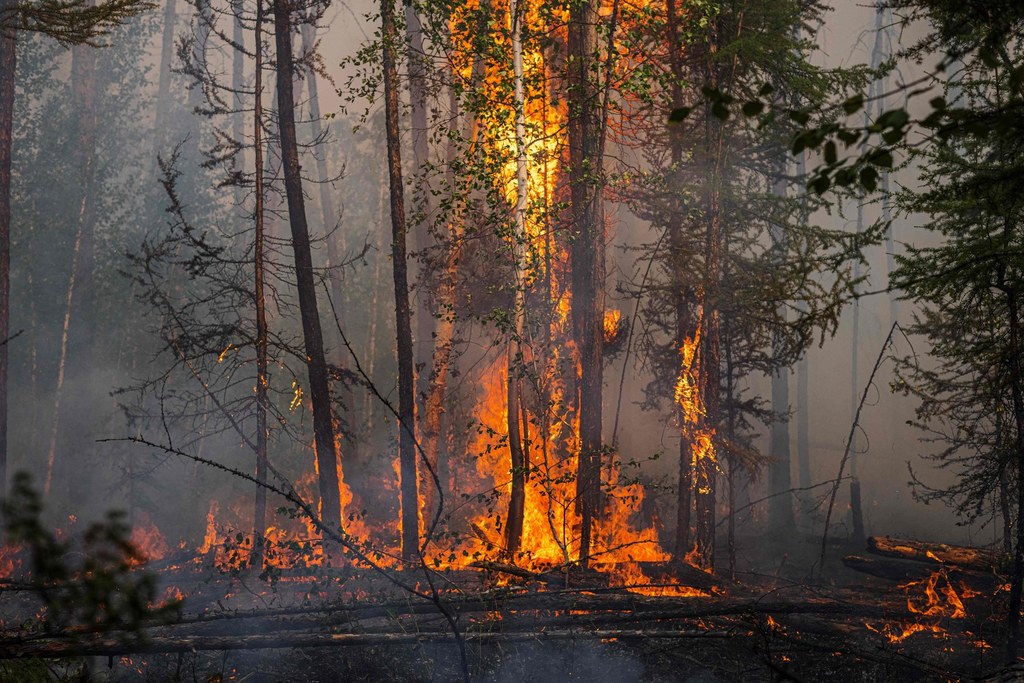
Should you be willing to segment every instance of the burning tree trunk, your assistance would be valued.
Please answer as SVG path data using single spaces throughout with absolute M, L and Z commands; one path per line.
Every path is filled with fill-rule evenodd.
M 396 54 L 397 31 L 392 0 L 381 0 L 381 28 L 383 79 L 390 194 L 392 233 L 392 253 L 395 302 L 399 393 L 399 455 L 402 517 L 402 558 L 408 562 L 416 561 L 419 549 L 418 492 L 415 433 L 415 396 L 411 320 L 408 286 L 408 268 L 406 244 L 407 232 L 401 162 Z
M 720 198 L 720 177 L 725 147 L 723 126 L 708 108 L 705 118 L 705 131 L 710 169 L 701 200 L 702 218 L 704 225 L 705 248 L 700 301 L 699 384 L 700 406 L 697 423 L 698 430 L 709 442 L 700 449 L 695 461 L 695 541 L 696 556 L 702 568 L 714 569 L 717 471 L 715 425 L 719 410 L 720 384 L 720 314 L 718 308 L 719 283 L 721 278 L 722 233 Z M 714 87 L 718 84 L 712 61 L 717 50 L 717 31 L 713 26 L 709 28 L 707 61 L 708 81 Z
M 263 67 L 262 40 L 263 4 L 261 0 L 256 3 L 256 15 L 254 27 L 255 41 L 254 124 L 255 178 L 254 239 L 254 285 L 256 324 L 256 415 L 257 419 L 256 448 L 256 478 L 260 485 L 266 483 L 268 464 L 267 444 L 268 440 L 267 419 L 269 406 L 268 393 L 267 321 L 265 304 L 264 223 L 264 206 L 262 119 L 262 71 Z M 253 552 L 250 563 L 257 568 L 262 565 L 266 527 L 266 489 L 258 484 L 255 496 Z M 236 76 L 240 76 L 240 68 L 236 67 Z M 240 23 L 240 19 L 236 18 L 236 28 Z
M 306 217 L 295 126 L 295 105 L 293 97 L 293 63 L 291 39 L 291 9 L 286 0 L 273 0 L 277 62 L 276 80 L 281 152 L 296 271 L 296 280 L 310 386 L 322 521 L 333 530 L 339 528 L 341 523 L 340 497 L 338 472 L 340 462 L 334 439 L 334 430 L 321 325 L 317 305 L 309 232 Z
M 692 505 L 693 459 L 693 443 L 686 431 L 687 416 L 684 406 L 677 399 L 675 407 L 680 430 L 676 528 L 673 557 L 681 561 L 691 549 L 690 534 Z M 692 332 L 693 324 L 683 274 L 687 252 L 686 238 L 683 217 L 678 215 L 671 229 L 670 242 L 672 267 L 675 274 L 673 288 L 675 323 L 674 347 L 682 353 Z M 670 51 L 670 65 L 672 69 L 672 108 L 677 109 L 685 106 L 683 88 L 686 78 L 680 50 L 674 49 Z M 667 0 L 666 6 L 668 31 L 672 45 L 682 45 L 677 4 L 675 0 Z M 672 134 L 671 151 L 672 168 L 681 176 L 685 153 L 682 131 L 677 128 Z
M 511 491 L 506 531 L 506 549 L 511 555 L 519 550 L 524 522 L 526 480 L 529 474 L 528 450 L 524 448 L 523 436 L 520 428 L 522 383 L 520 376 L 524 360 L 522 343 L 525 319 L 525 280 L 524 273 L 528 179 L 525 143 L 525 103 L 522 46 L 522 27 L 523 15 L 518 0 L 511 0 L 509 9 L 513 62 L 516 172 L 516 201 L 514 209 L 514 226 L 511 242 L 514 281 L 513 324 L 507 351 L 507 420 L 511 470 Z
M 604 215 L 601 190 L 604 143 L 599 107 L 597 26 L 601 23 L 598 0 L 583 0 L 570 7 L 568 31 L 568 128 L 570 202 L 572 227 L 571 268 L 573 334 L 579 361 L 578 379 L 579 413 L 579 450 L 577 476 L 577 497 L 581 515 L 579 562 L 586 566 L 591 548 L 593 525 L 600 512 L 601 482 L 603 363 L 603 326 L 605 259 Z
M 6 499 L 8 383 L 9 292 L 10 285 L 11 163 L 16 55 L 16 42 L 13 31 L 0 31 L 0 500 Z M 15 4 L 12 0 L 0 0 L 0 10 L 6 10 Z

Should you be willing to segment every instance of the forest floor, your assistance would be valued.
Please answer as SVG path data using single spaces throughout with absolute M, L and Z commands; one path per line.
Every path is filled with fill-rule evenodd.
M 765 681 L 1023 680 L 1024 673 L 1003 668 L 1005 586 L 998 571 L 876 555 L 853 562 L 848 555 L 866 555 L 863 544 L 831 543 L 825 572 L 810 572 L 821 540 L 783 546 L 779 538 L 742 538 L 744 564 L 731 578 L 694 576 L 692 568 L 682 573 L 703 586 L 691 596 L 679 585 L 629 589 L 596 584 L 588 574 L 517 576 L 502 570 L 466 569 L 446 573 L 433 602 L 400 590 L 389 579 L 347 567 L 283 571 L 270 583 L 250 571 L 221 572 L 201 562 L 157 568 L 166 593 L 184 596 L 182 616 L 172 624 L 147 624 L 132 633 L 93 628 L 46 633 L 38 628 L 38 593 L 11 584 L 1 587 L 0 680 L 217 681 L 458 681 L 463 671 L 460 644 L 473 681 Z M 430 595 L 418 572 L 403 577 Z M 886 578 L 864 573 L 863 566 L 876 573 L 900 574 Z M 452 636 L 452 621 L 461 635 Z

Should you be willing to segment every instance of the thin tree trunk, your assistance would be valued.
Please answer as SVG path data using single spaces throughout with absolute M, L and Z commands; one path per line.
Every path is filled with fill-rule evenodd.
M 698 423 L 698 430 L 716 442 L 715 431 L 720 402 L 720 314 L 718 308 L 718 300 L 721 277 L 722 232 L 719 183 L 724 152 L 724 135 L 722 125 L 708 110 L 705 116 L 705 134 L 708 144 L 710 175 L 705 185 L 701 202 L 705 232 L 705 249 L 700 324 L 700 362 L 699 379 L 702 411 Z M 705 453 L 696 461 L 695 482 L 695 543 L 698 560 L 703 568 L 713 570 L 715 552 L 717 465 L 715 453 L 717 446 Z M 717 31 L 713 26 L 709 29 L 707 65 L 709 83 L 715 88 L 717 78 L 711 60 L 717 48 Z
M 255 230 L 254 259 L 254 283 L 256 328 L 256 415 L 257 419 L 256 450 L 256 479 L 261 484 L 266 483 L 268 464 L 268 435 L 269 389 L 267 342 L 268 327 L 265 304 L 265 249 L 264 216 L 263 141 L 262 136 L 263 114 L 262 72 L 263 66 L 262 38 L 263 0 L 257 0 L 254 34 L 255 48 L 254 112 L 255 200 L 254 218 Z M 266 488 L 257 485 L 254 506 L 254 535 L 252 565 L 258 568 L 262 566 L 267 518 L 267 503 Z
M 76 490 L 90 491 L 91 468 L 85 460 L 91 451 L 81 447 L 85 431 L 94 423 L 88 373 L 93 366 L 92 319 L 90 312 L 93 292 L 94 252 L 96 213 L 95 181 L 97 114 L 96 54 L 93 47 L 86 45 L 72 47 L 71 88 L 72 106 L 78 117 L 76 135 L 75 161 L 78 211 L 75 242 L 67 294 L 54 407 L 54 414 L 44 493 L 49 494 L 55 477 L 62 478 L 62 484 L 70 485 L 73 479 Z M 68 401 L 65 394 L 68 383 L 74 388 L 75 401 Z
M 431 191 L 427 185 L 426 168 L 429 158 L 429 130 L 427 118 L 426 73 L 426 57 L 424 53 L 423 34 L 420 20 L 413 3 L 404 2 L 406 51 L 408 67 L 408 84 L 410 99 L 410 117 L 414 174 L 421 174 L 417 182 L 424 185 L 421 190 L 421 199 L 413 213 L 414 219 L 409 229 L 413 250 L 422 260 L 429 243 L 428 218 L 430 211 Z M 435 333 L 435 319 L 431 312 L 422 272 L 420 278 L 421 289 L 415 313 L 416 333 L 414 337 L 416 348 L 415 358 L 421 363 L 432 357 L 433 337 Z M 427 387 L 421 387 L 421 391 L 425 391 Z
M 674 547 L 674 557 L 681 561 L 691 549 L 690 540 L 693 482 L 693 461 L 694 444 L 688 433 L 687 420 L 683 406 L 676 404 L 676 416 L 680 430 L 677 496 L 676 531 Z M 670 230 L 671 265 L 674 277 L 672 292 L 675 318 L 674 346 L 677 353 L 683 348 L 692 332 L 693 323 L 684 280 L 685 262 L 687 250 L 685 228 L 682 215 L 675 215 Z M 672 49 L 671 53 L 672 82 L 671 91 L 673 108 L 683 107 L 685 103 L 682 86 L 686 79 L 680 50 Z M 682 182 L 683 163 L 685 155 L 683 131 L 675 128 L 671 133 L 671 159 L 673 174 Z M 666 7 L 669 37 L 673 45 L 681 45 L 680 20 L 676 0 L 667 0 Z
M 525 139 L 525 102 L 522 45 L 522 24 L 524 15 L 517 0 L 510 0 L 509 14 L 513 61 L 513 97 L 515 120 L 515 146 L 517 177 L 512 243 L 514 300 L 513 305 L 513 327 L 507 350 L 507 420 L 511 470 L 511 491 L 506 530 L 506 549 L 512 555 L 519 550 L 523 531 L 525 504 L 525 487 L 529 472 L 528 452 L 524 449 L 523 436 L 520 429 L 522 384 L 521 375 L 524 359 L 522 342 L 525 322 L 525 293 L 526 219 L 528 179 Z
M 243 96 L 244 64 L 245 54 L 242 48 L 244 44 L 244 29 L 242 21 L 245 3 L 241 0 L 231 0 L 233 19 L 233 40 L 238 47 L 234 49 L 232 57 L 233 123 L 233 131 L 232 136 L 237 144 L 242 146 L 245 132 L 244 100 Z M 232 170 L 245 168 L 243 148 L 241 147 L 231 159 Z M 237 182 L 233 188 L 236 206 L 243 206 L 245 194 L 241 183 Z M 261 28 L 258 23 L 262 14 L 262 7 L 257 6 L 257 25 L 255 30 L 258 39 Z M 258 90 L 262 83 L 261 76 L 257 71 L 256 93 L 255 98 L 261 98 L 261 94 Z M 260 46 L 258 40 L 255 47 L 257 64 L 261 64 Z M 257 164 L 257 174 L 261 169 Z M 168 0 L 171 4 L 175 0 Z M 262 223 L 262 216 L 258 219 Z
M 0 343 L 0 423 L 0 503 L 6 498 L 8 419 L 8 357 L 10 276 L 11 174 L 12 143 L 14 104 L 14 84 L 16 65 L 16 41 L 13 32 L 0 32 Z M 6 10 L 15 4 L 15 0 L 0 0 L 0 10 Z
M 401 162 L 396 54 L 397 30 L 395 21 L 393 0 L 381 0 L 383 82 L 388 156 L 392 233 L 392 253 L 395 301 L 399 395 L 399 452 L 402 519 L 402 557 L 407 563 L 416 561 L 419 553 L 418 492 L 415 432 L 415 382 L 408 283 L 408 268 L 406 244 L 407 231 Z
M 337 324 L 344 329 L 344 296 L 340 269 L 344 253 L 342 235 L 338 229 L 338 219 L 330 186 L 325 146 L 321 145 L 313 150 L 319 182 L 319 198 L 322 226 L 326 241 L 326 246 L 330 275 L 328 279 L 335 312 L 338 317 Z M 350 445 L 349 458 L 355 460 L 356 433 L 354 410 L 354 397 L 350 386 L 345 382 L 338 389 L 340 408 L 339 420 L 344 429 Z M 319 104 L 317 73 L 309 67 L 306 74 L 313 138 L 315 142 L 323 139 L 323 121 Z M 306 22 L 301 28 L 303 52 L 308 54 L 315 49 L 316 27 Z M 339 344 L 339 350 L 334 361 L 340 369 L 344 370 L 348 364 L 348 352 Z
M 593 526 L 600 513 L 601 480 L 603 371 L 603 327 L 605 260 L 604 214 L 600 189 L 603 163 L 603 129 L 600 118 L 600 90 L 597 83 L 597 27 L 600 23 L 598 0 L 583 0 L 570 6 L 567 43 L 568 57 L 568 124 L 570 204 L 572 217 L 571 268 L 573 333 L 579 358 L 577 394 L 579 403 L 579 449 L 577 476 L 577 496 L 581 519 L 579 558 L 581 565 L 586 566 L 591 552 Z
M 170 108 L 170 84 L 172 73 L 172 61 L 174 57 L 174 53 L 176 14 L 176 0 L 166 0 L 164 10 L 158 85 L 153 141 L 155 148 L 153 156 L 153 162 L 155 167 L 157 156 L 162 153 L 162 148 L 167 142 L 168 113 Z M 154 167 L 154 172 L 160 170 Z
M 789 366 L 776 369 L 771 378 L 771 409 L 774 414 L 770 432 L 770 452 L 771 460 L 768 467 L 769 525 L 772 531 L 788 534 L 795 529 L 792 495 L 790 435 L 789 424 Z M 772 194 L 781 201 L 785 200 L 787 193 L 787 182 L 785 178 L 786 164 L 784 156 L 775 170 L 776 176 L 772 183 Z M 781 260 L 786 246 L 785 228 L 782 224 L 772 223 L 769 228 L 771 243 L 776 252 L 776 260 Z M 772 355 L 778 353 L 781 342 L 777 333 L 772 340 Z M 787 319 L 787 309 L 783 304 L 778 307 L 777 314 L 784 323 Z
M 310 386 L 322 520 L 332 529 L 340 529 L 341 523 L 339 480 L 340 456 L 336 447 L 321 323 L 318 311 L 309 234 L 305 210 L 295 124 L 295 105 L 293 95 L 293 76 L 294 70 L 291 39 L 292 33 L 290 8 L 286 0 L 273 0 L 277 62 L 277 92 L 280 144 L 296 272 L 296 280 Z

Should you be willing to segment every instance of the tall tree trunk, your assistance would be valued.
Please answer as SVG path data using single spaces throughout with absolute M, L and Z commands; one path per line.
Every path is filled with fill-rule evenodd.
M 289 0 L 273 0 L 277 64 L 276 78 L 280 145 L 295 264 L 297 288 L 310 386 L 322 519 L 331 529 L 340 529 L 341 523 L 339 480 L 340 456 L 336 448 L 322 332 L 316 297 L 314 274 L 299 162 L 295 122 L 295 104 L 293 96 L 293 77 L 294 69 L 291 40 L 292 34 Z
M 71 86 L 72 106 L 77 115 L 74 161 L 76 189 L 75 206 L 78 210 L 73 258 L 67 293 L 55 403 L 54 418 L 44 491 L 48 494 L 56 476 L 63 487 L 73 485 L 76 490 L 89 491 L 92 468 L 86 461 L 92 452 L 80 444 L 88 442 L 84 435 L 93 423 L 95 400 L 88 374 L 93 365 L 93 317 L 91 313 L 95 251 L 96 195 L 95 197 L 97 111 L 96 49 L 86 44 L 72 47 Z M 68 400 L 66 388 L 70 384 L 74 400 Z
M 404 2 L 406 52 L 408 67 L 408 84 L 410 99 L 410 117 L 414 173 L 425 173 L 429 157 L 429 129 L 427 117 L 426 59 L 421 21 L 412 2 Z M 435 333 L 435 319 L 432 314 L 424 276 L 428 268 L 422 268 L 419 279 L 421 287 L 415 312 L 416 332 L 414 338 L 416 346 L 414 360 L 424 364 L 432 355 L 433 337 Z M 431 193 L 428 184 L 429 179 L 424 175 L 417 180 L 422 185 L 421 198 L 413 213 L 414 219 L 409 229 L 413 250 L 423 260 L 429 243 L 429 221 Z M 420 391 L 426 391 L 425 385 Z
M 1007 290 L 1007 304 L 1009 319 L 1009 364 L 1012 402 L 1016 433 L 1015 451 L 1017 472 L 1016 542 L 1009 600 L 1008 626 L 1009 634 L 1007 645 L 1006 658 L 1008 664 L 1016 661 L 1019 650 L 1020 630 L 1020 615 L 1024 585 L 1024 485 L 1020 484 L 1024 481 L 1024 369 L 1021 362 L 1021 329 L 1018 293 L 1012 285 Z
M 245 133 L 245 125 L 243 87 L 245 54 L 243 49 L 244 39 L 243 15 L 245 8 L 243 0 L 231 0 L 233 20 L 233 30 L 232 39 L 239 47 L 233 50 L 232 58 L 233 122 L 232 136 L 237 144 L 242 146 Z M 232 171 L 238 171 L 245 167 L 243 148 L 238 150 L 231 160 Z M 236 182 L 234 189 L 235 204 L 240 207 L 243 205 L 245 197 L 244 187 L 240 182 Z M 257 15 L 255 32 L 258 40 L 261 28 L 258 23 L 262 14 L 262 7 L 256 6 Z M 259 89 L 262 83 L 261 74 L 256 73 L 256 99 L 262 98 Z M 260 45 L 257 39 L 255 47 L 257 64 L 261 64 Z M 257 126 L 261 125 L 257 118 Z M 257 173 L 261 172 L 257 165 Z M 258 219 L 262 223 L 262 216 Z
M 6 498 L 7 465 L 8 399 L 8 356 L 10 275 L 11 169 L 14 99 L 14 85 L 16 65 L 16 40 L 13 32 L 0 32 L 0 502 Z M 0 0 L 0 10 L 6 10 L 15 4 L 14 0 Z
M 401 161 L 396 53 L 397 31 L 395 21 L 393 0 L 381 0 L 383 82 L 389 175 L 392 234 L 392 253 L 395 301 L 399 395 L 399 453 L 402 514 L 402 557 L 407 563 L 416 561 L 419 553 L 418 492 L 415 432 L 415 387 L 408 280 L 408 267 L 406 243 L 407 234 Z
M 525 487 L 529 472 L 528 452 L 524 447 L 523 435 L 520 425 L 524 412 L 521 407 L 522 381 L 521 376 L 525 360 L 523 353 L 523 337 L 525 321 L 525 296 L 526 218 L 528 183 L 526 148 L 524 73 L 522 49 L 522 26 L 524 14 L 517 0 L 510 0 L 509 14 L 513 61 L 513 100 L 515 121 L 516 187 L 516 200 L 514 210 L 514 226 L 511 242 L 514 281 L 513 324 L 507 351 L 507 420 L 511 470 L 511 491 L 506 530 L 506 549 L 512 555 L 519 550 L 523 531 L 525 504 Z
M 792 496 L 789 406 L 789 366 L 776 369 L 771 378 L 771 407 L 774 417 L 771 427 L 770 446 L 771 460 L 768 467 L 769 524 L 772 531 L 791 534 L 795 527 Z M 769 228 L 772 247 L 776 252 L 775 261 L 782 261 L 786 246 L 785 226 L 774 222 Z M 772 194 L 784 202 L 787 194 L 786 163 L 784 155 L 778 164 L 772 186 Z M 779 352 L 781 341 L 777 333 L 772 339 L 773 355 Z M 782 321 L 787 321 L 787 311 L 783 303 L 777 313 Z M 785 155 L 785 150 L 780 152 Z
M 568 58 L 568 126 L 570 203 L 572 224 L 571 267 L 573 332 L 579 360 L 578 383 L 580 449 L 578 458 L 577 493 L 581 517 L 581 528 L 579 556 L 581 565 L 586 566 L 591 552 L 593 526 L 600 513 L 601 480 L 603 371 L 603 328 L 605 261 L 604 216 L 601 189 L 603 162 L 603 128 L 601 124 L 600 91 L 598 84 L 597 27 L 601 23 L 598 0 L 582 0 L 570 6 L 567 44 Z
M 268 466 L 268 436 L 269 388 L 267 342 L 268 329 L 265 302 L 265 249 L 264 216 L 263 141 L 262 137 L 263 111 L 262 73 L 263 65 L 262 39 L 263 1 L 257 0 L 254 30 L 255 44 L 255 64 L 253 130 L 255 163 L 254 254 L 254 285 L 256 328 L 256 414 L 257 420 L 256 448 L 256 478 L 260 485 L 266 482 Z M 254 512 L 254 535 L 252 565 L 258 568 L 262 566 L 267 518 L 266 507 L 267 503 L 266 488 L 258 485 L 255 493 Z
M 699 379 L 702 413 L 698 423 L 699 432 L 709 437 L 713 446 L 697 459 L 695 470 L 695 543 L 698 560 L 703 568 L 714 569 L 716 517 L 717 452 L 715 431 L 720 403 L 720 315 L 718 303 L 721 274 L 722 236 L 720 194 L 721 168 L 725 153 L 724 132 L 720 121 L 712 115 L 709 109 L 705 116 L 705 134 L 710 174 L 705 184 L 701 201 L 705 234 L 705 247 L 700 320 Z M 717 48 L 717 29 L 713 25 L 709 28 L 707 64 L 707 79 L 712 87 L 718 86 L 714 58 Z
M 344 253 L 342 237 L 338 228 L 338 217 L 330 188 L 325 146 L 320 145 L 313 150 L 319 182 L 319 199 L 322 227 L 325 234 L 328 266 L 331 270 L 329 278 L 330 290 L 338 325 L 345 328 L 342 280 L 340 270 Z M 340 407 L 339 419 L 349 440 L 349 459 L 355 461 L 356 431 L 354 411 L 354 397 L 348 384 L 342 383 L 338 391 Z M 324 133 L 321 112 L 319 104 L 317 75 L 312 68 L 308 68 L 306 74 L 313 140 L 321 141 Z M 301 28 L 303 52 L 309 54 L 315 49 L 316 27 L 306 22 Z M 348 366 L 349 353 L 342 347 L 339 339 L 339 349 L 335 359 L 337 366 L 343 370 Z
M 676 404 L 676 417 L 680 428 L 676 528 L 674 555 L 677 560 L 682 560 L 691 549 L 690 540 L 693 482 L 693 461 L 694 445 L 690 437 L 683 406 Z M 674 215 L 670 231 L 671 264 L 673 275 L 673 289 L 672 293 L 675 318 L 674 346 L 677 353 L 683 348 L 694 329 L 684 278 L 687 249 L 684 215 Z M 681 51 L 673 48 L 670 52 L 670 64 L 672 71 L 671 97 L 673 110 L 685 106 L 683 88 L 686 78 Z M 685 152 L 683 131 L 677 127 L 671 133 L 671 154 L 672 172 L 682 187 L 682 175 Z M 678 8 L 675 0 L 667 0 L 666 7 L 669 38 L 673 46 L 682 46 Z
M 157 156 L 162 154 L 163 148 L 167 141 L 168 113 L 170 109 L 170 83 L 172 75 L 172 62 L 174 58 L 174 51 L 176 15 L 176 0 L 166 0 L 164 10 L 157 97 L 153 141 L 155 148 L 153 156 L 154 172 L 160 170 L 155 168 Z

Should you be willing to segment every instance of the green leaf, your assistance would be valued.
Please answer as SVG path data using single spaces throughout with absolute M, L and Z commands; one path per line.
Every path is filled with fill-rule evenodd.
M 728 119 L 730 115 L 728 107 L 722 102 L 718 101 L 713 103 L 711 107 L 711 111 L 712 115 L 720 120 L 724 121 Z
M 900 128 L 906 125 L 909 120 L 909 113 L 904 109 L 900 108 L 886 111 L 880 116 L 875 123 L 881 128 Z
M 761 101 L 753 100 L 745 103 L 742 107 L 742 113 L 747 117 L 753 117 L 763 112 L 765 108 L 765 104 Z
M 879 150 L 869 155 L 867 160 L 869 164 L 881 168 L 891 169 L 893 165 L 893 157 L 891 152 L 887 150 Z
M 809 181 L 809 188 L 818 195 L 823 195 L 829 188 L 831 184 L 830 178 L 826 175 L 818 175 Z
M 862 109 L 865 100 L 863 93 L 859 93 L 844 101 L 842 105 L 843 109 L 848 116 Z
M 770 95 L 774 92 L 774 87 L 770 83 L 766 83 L 762 85 L 758 93 L 762 97 L 766 97 Z
M 675 124 L 682 123 L 690 114 L 693 108 L 687 107 L 682 107 L 673 109 L 668 118 L 668 124 Z
M 832 140 L 825 143 L 823 153 L 825 162 L 828 164 L 835 164 L 837 160 L 837 150 L 836 143 Z
M 810 114 L 803 110 L 797 110 L 795 109 L 788 112 L 790 119 L 799 125 L 806 126 L 810 119 Z
M 874 168 L 867 166 L 860 171 L 859 178 L 860 184 L 867 192 L 873 192 L 877 189 L 879 174 Z

